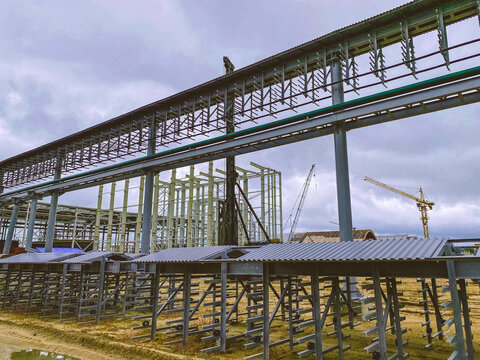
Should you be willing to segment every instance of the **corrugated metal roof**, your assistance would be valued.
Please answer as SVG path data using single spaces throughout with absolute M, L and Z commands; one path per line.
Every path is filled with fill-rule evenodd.
M 440 252 L 447 240 L 445 239 L 423 240 L 377 240 L 357 242 L 335 242 L 288 244 L 272 244 L 264 246 L 237 259 L 237 261 L 259 261 L 263 262 L 274 261 L 280 262 L 285 261 L 289 262 L 296 261 L 386 261 L 409 260 L 423 260 L 435 257 Z
M 172 248 L 163 250 L 134 260 L 132 261 L 136 263 L 164 263 L 187 262 L 193 262 L 203 260 L 211 259 L 224 252 L 232 248 L 232 246 L 211 246 L 209 247 L 178 248 Z
M 73 253 L 23 253 L 17 255 L 5 258 L 0 259 L 0 264 L 36 264 L 43 263 L 60 262 L 69 258 L 73 258 L 79 254 Z
M 108 252 L 96 251 L 92 251 L 76 257 L 65 260 L 63 263 L 68 263 L 72 264 L 77 263 L 92 263 L 101 260 L 103 256 L 107 259 L 125 261 L 130 260 L 130 258 L 122 253 Z

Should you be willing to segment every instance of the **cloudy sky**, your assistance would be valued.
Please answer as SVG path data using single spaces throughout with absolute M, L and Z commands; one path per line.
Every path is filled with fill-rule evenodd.
M 407 1 L 343 0 L 341 10 L 338 1 L 301 0 L 187 1 L 160 0 L 154 1 L 36 1 L 2 0 L 0 7 L 0 159 L 9 157 L 221 75 L 223 55 L 228 55 L 238 68 L 399 5 Z M 413 194 L 421 184 L 428 199 L 437 202 L 431 214 L 430 231 L 432 236 L 470 237 L 480 235 L 480 179 L 479 104 L 353 131 L 348 136 L 351 187 L 354 227 L 369 228 L 380 234 L 421 234 L 421 225 L 415 203 L 364 182 L 363 177 L 367 175 L 393 185 L 403 186 Z M 316 164 L 316 172 L 298 229 L 308 231 L 335 229 L 328 221 L 337 221 L 333 142 L 332 136 L 238 157 L 238 163 L 243 166 L 254 160 L 283 172 L 284 214 L 289 214 L 311 165 Z M 95 193 L 65 194 L 61 201 L 87 205 L 95 205 Z M 477 20 L 466 21 L 458 34 L 480 34 Z M 435 41 L 425 40 L 420 50 L 435 49 Z M 456 41 L 454 33 L 449 41 Z

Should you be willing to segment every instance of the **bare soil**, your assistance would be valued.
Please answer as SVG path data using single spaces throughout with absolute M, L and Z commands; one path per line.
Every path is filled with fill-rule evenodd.
M 0 315 L 0 359 L 10 359 L 10 352 L 26 349 L 38 349 L 65 354 L 82 359 L 116 360 L 127 359 L 239 359 L 260 351 L 262 349 L 245 350 L 243 340 L 229 345 L 229 350 L 224 354 L 202 354 L 199 350 L 215 344 L 201 342 L 201 336 L 192 336 L 187 345 L 166 346 L 167 338 L 161 333 L 153 340 L 133 341 L 132 337 L 139 334 L 131 329 L 139 323 L 129 319 L 103 319 L 99 325 L 80 325 L 74 322 L 61 322 L 56 319 L 52 320 L 3 311 Z M 426 339 L 422 336 L 425 330 L 420 324 L 425 320 L 420 314 L 418 285 L 415 279 L 403 279 L 403 284 L 398 287 L 405 292 L 401 298 L 405 306 L 403 310 L 406 320 L 401 324 L 408 330 L 403 339 L 409 341 L 405 349 L 410 355 L 410 359 L 447 359 L 454 349 L 446 342 L 437 339 L 432 349 L 425 349 Z M 375 324 L 373 323 L 364 323 L 352 330 L 344 328 L 344 333 L 351 336 L 343 342 L 352 348 L 345 353 L 345 359 L 371 359 L 371 354 L 367 354 L 363 348 L 371 343 L 371 338 L 366 337 L 362 332 Z M 468 288 L 474 339 L 480 338 L 480 306 L 479 285 L 470 282 Z M 274 341 L 288 336 L 287 325 L 279 321 L 273 321 L 270 340 Z M 289 353 L 288 345 L 272 349 L 272 358 L 294 359 L 298 357 Z M 332 331 L 331 327 L 326 327 L 324 335 L 324 347 L 334 344 L 336 339 L 327 336 L 327 332 Z M 244 325 L 229 326 L 229 335 L 243 331 Z M 387 333 L 389 349 L 394 349 L 394 335 Z M 325 359 L 338 359 L 338 353 L 335 352 L 325 355 Z M 474 341 L 476 357 L 480 358 L 480 344 Z M 449 336 L 453 333 L 454 329 L 451 327 Z M 276 299 L 272 299 L 272 308 Z

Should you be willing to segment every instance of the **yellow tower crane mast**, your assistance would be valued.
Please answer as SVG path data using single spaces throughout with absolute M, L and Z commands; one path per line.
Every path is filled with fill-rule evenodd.
M 433 209 L 434 202 L 427 201 L 424 197 L 423 189 L 420 186 L 419 191 L 419 197 L 415 196 L 393 187 L 371 178 L 367 176 L 365 176 L 364 180 L 387 190 L 388 190 L 415 201 L 420 212 L 420 217 L 422 222 L 424 235 L 425 238 L 429 238 L 428 220 L 428 216 L 427 211 Z

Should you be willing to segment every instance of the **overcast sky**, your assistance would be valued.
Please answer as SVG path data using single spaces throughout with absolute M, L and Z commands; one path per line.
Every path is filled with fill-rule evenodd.
M 321 0 L 262 0 L 120 1 L 38 1 L 2 0 L 0 8 L 0 159 L 9 157 L 216 77 L 222 74 L 222 56 L 227 55 L 238 68 L 402 4 L 407 1 L 345 0 L 341 2 Z M 477 104 L 460 108 L 353 131 L 348 134 L 350 173 L 354 227 L 369 228 L 380 234 L 422 234 L 416 203 L 362 181 L 367 175 L 393 185 L 404 186 L 413 194 L 421 184 L 428 199 L 437 203 L 431 213 L 430 232 L 432 236 L 471 237 L 480 235 L 480 194 L 479 190 L 480 126 L 478 119 L 480 108 Z M 238 164 L 244 165 L 253 160 L 283 172 L 284 214 L 288 216 L 312 163 L 317 164 L 316 173 L 297 231 L 335 230 L 330 221 L 337 221 L 333 137 L 325 137 L 239 157 Z M 96 194 L 91 192 L 64 195 L 60 201 L 94 206 Z M 480 34 L 477 20 L 465 22 L 457 35 Z M 424 41 L 422 48 L 436 47 L 435 41 Z

